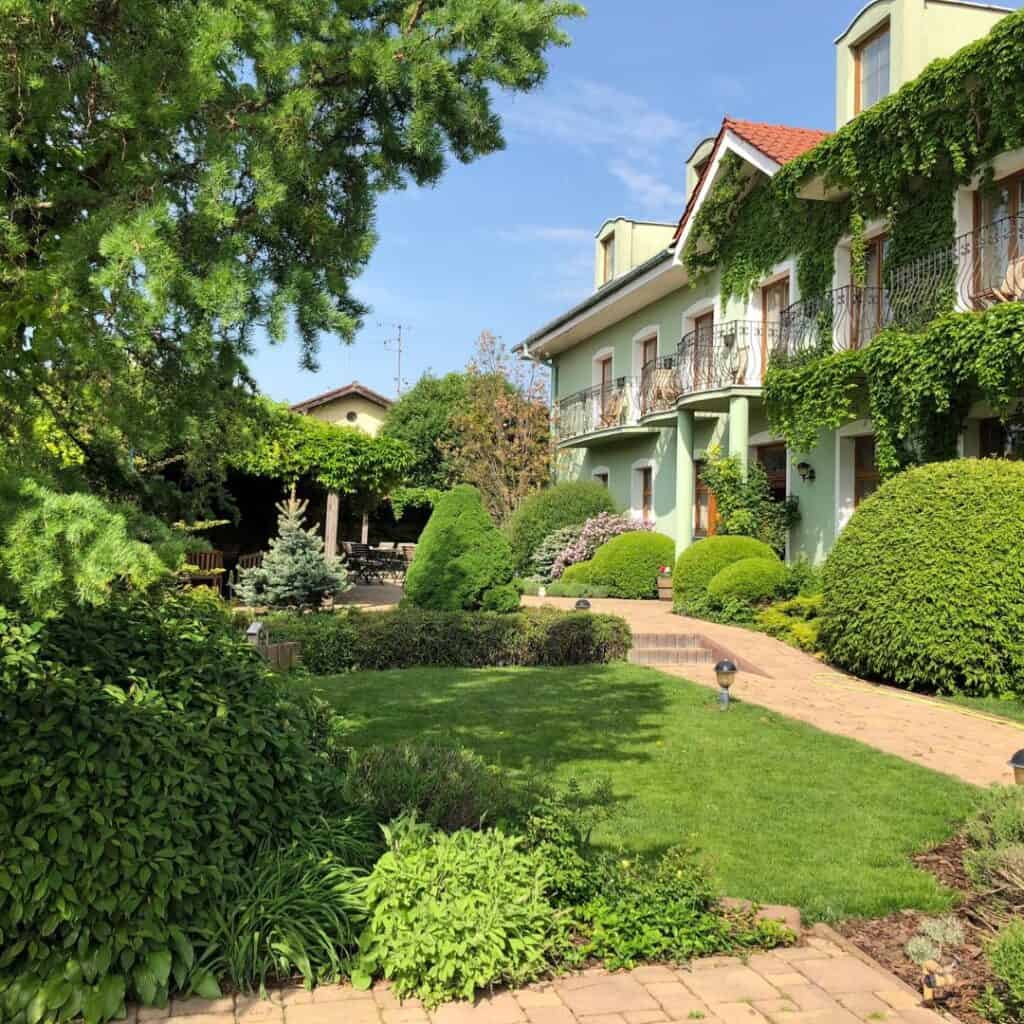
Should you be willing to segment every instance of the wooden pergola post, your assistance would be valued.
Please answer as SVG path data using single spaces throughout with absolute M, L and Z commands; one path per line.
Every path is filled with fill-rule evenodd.
M 340 495 L 338 491 L 329 491 L 327 498 L 325 520 L 325 553 L 328 558 L 335 558 L 338 553 L 338 530 L 340 510 Z

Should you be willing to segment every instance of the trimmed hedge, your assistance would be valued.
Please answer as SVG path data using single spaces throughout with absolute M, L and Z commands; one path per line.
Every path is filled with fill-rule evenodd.
M 422 535 L 413 561 L 408 570 L 405 586 L 406 600 L 417 607 L 436 610 L 474 610 L 486 605 L 493 610 L 514 610 L 518 605 L 518 594 L 512 599 L 507 588 L 514 576 L 509 543 L 495 526 L 483 504 L 479 491 L 470 485 L 459 485 L 440 498 Z
M 855 673 L 911 689 L 983 695 L 1024 693 L 1024 464 L 1000 460 L 959 460 L 919 467 L 893 477 L 857 509 L 828 557 L 823 576 L 824 600 L 821 640 L 831 661 Z
M 617 512 L 615 503 L 607 488 L 598 483 L 589 481 L 575 481 L 561 483 L 532 495 L 520 507 L 508 523 L 508 536 L 516 569 L 524 574 L 530 570 L 534 553 L 548 536 L 561 528 L 581 524 L 602 512 Z
M 780 592 L 787 580 L 786 566 L 777 558 L 754 557 L 742 559 L 727 566 L 714 576 L 708 587 L 708 597 L 720 604 L 730 600 L 735 600 L 755 604 L 768 600 Z
M 607 588 L 611 597 L 630 599 L 652 598 L 657 596 L 657 580 L 660 567 L 672 564 L 675 552 L 673 539 L 662 534 L 643 532 L 620 534 L 601 546 L 591 560 L 588 580 L 580 580 L 566 572 L 562 578 L 568 582 L 589 582 L 596 586 Z
M 407 608 L 384 612 L 357 612 L 274 616 L 267 621 L 275 640 L 300 642 L 304 667 L 314 674 L 331 674 L 354 669 L 390 669 L 429 665 L 459 667 L 548 666 L 613 662 L 625 659 L 631 646 L 631 633 L 625 621 L 615 616 L 564 612 L 551 608 L 530 609 L 512 614 L 438 612 Z
M 683 551 L 676 562 L 673 577 L 674 602 L 676 610 L 687 612 L 700 612 L 706 603 L 708 587 L 714 577 L 723 569 L 735 562 L 749 558 L 778 559 L 770 546 L 753 538 L 742 536 L 713 536 L 698 541 Z
M 569 566 L 563 573 L 559 580 L 560 584 L 588 585 L 592 583 L 592 579 L 593 561 L 585 561 Z

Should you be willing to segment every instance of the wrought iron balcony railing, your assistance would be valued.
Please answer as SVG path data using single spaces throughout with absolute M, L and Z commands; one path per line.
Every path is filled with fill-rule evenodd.
M 772 357 L 791 357 L 810 352 L 841 351 L 855 350 L 863 347 L 892 320 L 891 297 L 887 289 L 860 287 L 851 285 L 814 298 L 802 299 L 781 311 L 777 343 L 772 349 Z
M 677 351 L 675 368 L 679 395 L 684 396 L 736 386 L 761 386 L 769 350 L 776 345 L 779 331 L 778 324 L 737 320 L 691 331 L 683 337 Z
M 636 422 L 638 409 L 636 379 L 629 377 L 621 377 L 606 385 L 600 385 L 580 391 L 560 400 L 557 407 L 556 435 L 559 441 L 564 441 L 602 430 L 625 426 Z
M 645 364 L 642 370 L 640 386 L 640 413 L 641 417 L 673 409 L 681 393 L 677 367 L 677 355 L 670 355 L 660 357 Z

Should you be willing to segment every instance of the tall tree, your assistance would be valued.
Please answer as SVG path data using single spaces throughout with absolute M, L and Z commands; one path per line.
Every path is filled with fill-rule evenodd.
M 469 379 L 469 402 L 466 410 L 452 420 L 456 439 L 446 450 L 458 479 L 477 486 L 490 513 L 501 523 L 506 522 L 528 495 L 546 484 L 550 479 L 553 450 L 548 408 L 548 381 L 546 372 L 535 361 L 514 359 L 500 341 L 486 330 L 478 338 L 476 355 L 467 368 Z
M 9 0 L 0 7 L 0 170 L 0 333 L 0 440 L 34 437 L 27 425 L 48 416 L 89 465 L 122 468 L 134 458 L 154 462 L 169 453 L 198 452 L 215 462 L 231 412 L 251 385 L 244 362 L 259 326 L 277 341 L 295 324 L 304 366 L 315 367 L 322 335 L 352 339 L 364 310 L 348 290 L 374 247 L 373 219 L 378 195 L 412 180 L 421 185 L 438 181 L 449 157 L 465 162 L 500 149 L 504 142 L 491 99 L 494 89 L 530 90 L 545 78 L 547 48 L 568 42 L 559 22 L 583 9 L 565 0 Z

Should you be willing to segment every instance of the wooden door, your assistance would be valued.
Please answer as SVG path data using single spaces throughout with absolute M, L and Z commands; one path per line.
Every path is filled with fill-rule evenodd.
M 714 310 L 694 319 L 693 379 L 695 391 L 707 389 L 712 386 L 713 378 L 713 366 Z
M 762 288 L 762 324 L 760 349 L 761 353 L 761 382 L 767 367 L 770 346 L 769 342 L 778 333 L 781 314 L 790 304 L 790 281 L 788 276 Z
M 703 477 L 702 472 L 704 464 L 702 461 L 694 461 L 695 477 L 694 538 L 702 538 L 715 535 L 717 527 L 717 506 L 715 497 Z

